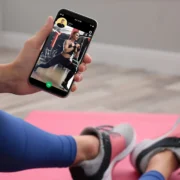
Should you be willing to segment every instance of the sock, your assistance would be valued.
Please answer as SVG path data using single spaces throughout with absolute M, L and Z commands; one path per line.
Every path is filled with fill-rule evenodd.
M 146 173 L 142 176 L 141 177 L 139 180 L 165 180 L 165 179 L 162 174 L 157 171 L 150 171 Z
M 21 119 L 8 114 L 0 110 L 0 172 L 12 172 L 29 169 L 36 168 L 66 167 L 72 165 L 75 160 L 77 151 L 76 143 L 73 137 L 69 136 L 61 136 L 49 133 L 42 130 L 26 122 Z

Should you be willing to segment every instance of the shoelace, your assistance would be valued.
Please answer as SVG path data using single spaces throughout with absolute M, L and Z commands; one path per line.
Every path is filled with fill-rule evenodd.
M 108 132 L 113 131 L 111 130 L 115 127 L 108 125 L 104 125 L 96 127 L 97 130 Z
M 95 128 L 99 131 L 101 131 L 104 132 L 102 131 L 109 133 L 107 134 L 112 134 L 118 136 L 116 135 L 120 136 L 120 134 L 112 131 L 112 129 L 115 127 L 108 125 L 101 125 L 103 126 L 99 126 Z

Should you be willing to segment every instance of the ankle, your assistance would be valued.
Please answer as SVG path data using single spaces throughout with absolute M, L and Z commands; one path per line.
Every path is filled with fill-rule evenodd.
M 74 137 L 76 141 L 77 145 L 77 154 L 75 162 L 75 164 L 82 162 L 82 161 L 94 159 L 98 154 L 99 152 L 99 142 L 98 138 L 97 138 L 94 136 L 77 136 L 79 137 Z
M 177 159 L 175 155 L 172 151 L 166 150 L 157 154 L 152 157 L 149 164 L 155 165 L 153 164 L 161 165 L 165 163 L 166 165 L 168 161 L 169 164 L 167 165 L 172 167 L 172 169 L 176 169 L 178 165 L 178 163 Z
M 99 148 L 100 144 L 99 143 L 99 139 L 97 137 L 93 136 L 89 136 L 88 139 L 89 139 L 89 143 L 84 150 L 84 152 L 86 160 L 90 160 L 96 158 L 99 152 Z
M 153 156 L 149 162 L 146 172 L 148 172 L 154 170 L 159 172 L 166 178 L 164 179 L 168 179 L 172 173 L 176 170 L 178 166 L 178 162 L 175 155 L 174 154 L 174 153 L 168 150 L 161 152 Z

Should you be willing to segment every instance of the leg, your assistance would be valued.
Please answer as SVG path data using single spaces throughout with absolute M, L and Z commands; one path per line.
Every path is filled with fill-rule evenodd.
M 49 133 L 46 132 L 20 119 L 10 115 L 4 112 L 0 111 L 0 172 L 12 172 L 35 168 L 69 167 L 74 180 L 83 178 L 83 180 L 94 178 L 97 180 L 101 180 L 103 176 L 111 176 L 112 166 L 118 161 L 125 157 L 133 149 L 135 142 L 135 136 L 134 131 L 131 126 L 124 124 L 118 126 L 108 131 L 108 130 L 102 128 L 87 128 L 82 132 L 80 136 L 75 137 L 69 136 L 61 136 Z
M 67 66 L 67 67 L 70 71 L 67 76 L 65 80 L 65 82 L 67 82 L 72 78 L 76 71 L 76 68 L 72 63 Z
M 173 172 L 177 169 L 178 165 L 177 159 L 173 153 L 171 151 L 167 150 L 163 152 L 161 152 L 153 156 L 150 160 L 147 167 L 146 172 L 140 179 L 141 180 L 148 180 L 148 178 L 152 180 L 154 176 L 154 180 L 156 178 L 158 180 L 168 180 Z
M 131 155 L 131 161 L 133 165 L 141 174 L 146 173 L 139 179 L 142 180 L 168 180 L 173 172 L 178 168 L 179 164 L 179 160 L 180 154 L 179 149 L 180 147 L 178 141 L 179 143 L 180 131 L 180 125 L 178 120 L 175 125 L 168 133 L 161 137 L 154 140 L 146 140 L 137 145 Z
M 64 67 L 66 67 L 66 68 L 70 70 L 66 78 L 62 84 L 63 87 L 67 90 L 68 90 L 67 83 L 68 85 L 69 80 L 73 77 L 76 72 L 76 67 L 71 63 L 70 63 Z
M 49 62 L 45 64 L 40 64 L 35 67 L 34 70 L 35 71 L 37 71 L 38 68 L 50 68 L 52 66 L 50 62 Z
M 136 142 L 136 137 L 135 133 L 133 129 L 130 125 L 126 124 L 121 124 L 121 125 L 114 127 L 104 126 L 96 128 L 88 128 L 83 131 L 81 135 L 85 135 L 90 134 L 95 136 L 99 138 L 100 144 L 99 153 L 96 158 L 86 161 L 80 163 L 75 166 L 71 167 L 70 170 L 72 177 L 73 180 L 103 180 L 101 179 L 111 180 L 112 178 L 112 172 L 115 165 L 118 162 L 125 158 L 132 150 L 133 149 Z
M 23 170 L 28 169 L 36 168 L 67 167 L 73 164 L 79 163 L 84 160 L 92 159 L 98 154 L 99 146 L 99 141 L 96 137 L 91 135 L 74 137 L 68 136 L 61 136 L 53 134 L 48 133 L 20 119 L 0 111 L 0 172 L 10 172 Z
M 40 64 L 35 67 L 34 71 L 36 71 L 39 67 L 42 68 L 49 68 L 53 66 L 54 66 L 59 63 L 59 58 L 62 56 L 60 55 L 59 55 L 55 57 L 51 60 L 45 64 Z
M 157 171 L 151 171 L 146 173 L 138 180 L 165 180 L 162 174 Z

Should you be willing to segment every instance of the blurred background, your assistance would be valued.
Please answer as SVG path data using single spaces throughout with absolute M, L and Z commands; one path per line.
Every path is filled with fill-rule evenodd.
M 176 0 L 95 0 L 88 1 L 84 0 L 69 1 L 57 0 L 46 1 L 41 0 L 0 0 L 0 63 L 7 63 L 14 60 L 26 40 L 37 31 L 45 23 L 47 16 L 52 15 L 55 17 L 60 8 L 66 8 L 93 18 L 98 21 L 99 26 L 89 51 L 93 58 L 93 63 L 89 67 L 88 71 L 84 75 L 84 81 L 78 85 L 78 92 L 71 94 L 67 99 L 60 99 L 44 92 L 41 92 L 33 95 L 20 97 L 15 95 L 5 94 L 0 94 L 0 108 L 20 117 L 25 117 L 30 112 L 34 110 L 87 111 L 120 112 L 170 113 L 179 113 L 180 101 L 180 38 L 179 34 L 180 30 L 180 23 L 179 19 L 180 15 L 180 1 Z

